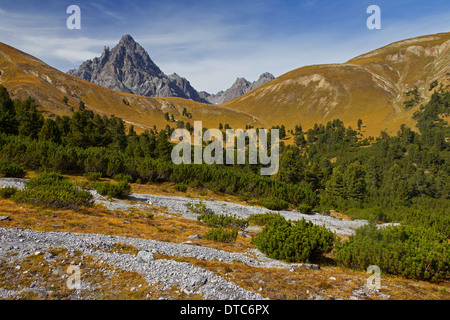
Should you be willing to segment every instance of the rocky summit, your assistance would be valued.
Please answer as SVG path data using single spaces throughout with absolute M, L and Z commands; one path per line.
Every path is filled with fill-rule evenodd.
M 121 39 L 117 46 L 111 50 L 106 46 L 101 56 L 85 62 L 77 69 L 68 71 L 69 74 L 113 90 L 129 93 L 152 97 L 176 97 L 188 99 L 206 103 L 207 101 L 201 98 L 198 93 L 190 84 L 186 79 L 181 77 L 176 74 L 168 76 L 152 61 L 149 55 L 144 48 L 140 45 L 129 35 L 125 35 Z
M 221 91 L 215 94 L 209 94 L 206 92 L 200 92 L 200 96 L 205 99 L 212 104 L 222 104 L 232 100 L 270 81 L 276 78 L 270 73 L 265 72 L 261 75 L 257 81 L 250 82 L 244 78 L 238 78 L 235 82 L 229 89 L 225 91 Z
M 204 103 L 218 104 L 227 102 L 273 79 L 275 77 L 268 73 L 263 74 L 257 81 L 251 83 L 240 77 L 230 89 L 214 94 L 210 94 L 206 92 L 197 92 L 192 86 L 188 80 L 175 73 L 172 75 L 166 75 L 152 60 L 146 50 L 129 35 L 125 35 L 121 39 L 117 46 L 111 50 L 106 46 L 101 56 L 84 62 L 78 69 L 68 70 L 69 74 L 107 88 L 117 91 L 141 95 L 151 97 L 176 97 L 188 99 Z

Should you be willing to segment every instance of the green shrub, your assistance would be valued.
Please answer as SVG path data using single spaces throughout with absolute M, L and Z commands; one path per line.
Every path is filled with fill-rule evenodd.
M 87 180 L 92 181 L 98 181 L 101 177 L 102 179 L 102 173 L 98 172 L 87 172 L 89 173 L 85 173 L 84 176 Z
M 285 219 L 280 216 L 269 220 L 263 230 L 256 237 L 252 239 L 252 243 L 256 245 L 260 251 L 265 253 L 269 257 L 275 259 L 284 260 L 288 262 L 307 262 L 314 258 L 318 258 L 324 254 L 332 250 L 335 239 L 335 234 L 322 226 L 318 226 L 304 220 L 292 222 Z
M 25 189 L 17 192 L 10 198 L 17 202 L 43 206 L 47 206 L 66 209 L 75 209 L 84 206 L 91 206 L 93 203 L 93 196 L 87 191 L 76 188 L 68 179 L 61 175 L 56 173 L 42 173 L 37 177 L 29 180 L 26 185 Z
M 146 212 L 146 217 L 149 219 L 153 219 L 154 217 L 154 213 L 148 212 L 147 214 Z
M 290 204 L 285 201 L 275 197 L 267 197 L 269 198 L 264 198 L 257 201 L 257 205 L 258 204 L 269 209 L 270 210 L 275 210 L 277 211 L 284 210 L 288 209 L 289 205 Z
M 115 184 L 107 182 L 99 182 L 95 183 L 94 187 L 98 193 L 102 195 L 102 196 L 106 196 L 114 198 L 126 198 L 129 194 L 131 191 L 131 186 L 125 181 L 121 181 L 117 184 Z
M 0 188 L 0 198 L 7 199 L 11 198 L 13 195 L 17 193 L 18 189 L 14 187 L 3 187 L 5 188 Z
M 176 190 L 182 192 L 186 192 L 188 187 L 185 183 L 179 183 L 175 185 L 174 188 Z
M 229 243 L 235 242 L 238 234 L 238 231 L 235 229 L 229 231 L 221 227 L 217 228 L 215 228 L 210 230 L 206 233 L 203 236 L 204 239 L 218 242 Z
M 22 167 L 14 163 L 7 160 L 4 160 L 0 162 L 0 174 L 1 174 L 5 177 L 13 177 L 20 178 L 24 177 L 26 172 L 25 171 Z
M 125 181 L 129 183 L 131 183 L 133 182 L 133 178 L 132 176 L 127 174 L 124 174 L 120 173 L 122 174 L 117 174 L 113 176 L 113 178 L 114 180 L 119 182 L 121 181 Z
M 247 219 L 238 218 L 238 217 L 230 215 L 219 215 L 212 212 L 206 212 L 197 217 L 197 219 L 203 221 L 207 225 L 211 227 L 225 227 L 229 226 L 244 229 L 248 227 L 249 223 Z
M 313 209 L 312 206 L 311 206 L 307 204 L 300 204 L 297 209 L 300 213 L 307 214 L 311 214 Z
M 253 214 L 249 216 L 248 221 L 251 224 L 261 226 L 265 226 L 270 220 L 274 218 L 280 217 L 282 216 L 278 213 L 266 213 L 262 214 Z
M 336 259 L 341 265 L 352 268 L 366 270 L 369 265 L 378 265 L 383 272 L 390 274 L 399 275 L 407 278 L 427 280 L 450 279 L 450 247 L 446 236 L 429 228 L 407 226 L 391 227 L 384 229 L 378 229 L 372 224 L 358 229 L 355 235 L 350 237 L 349 241 L 341 244 L 337 245 Z
M 194 205 L 191 203 L 190 202 L 185 204 L 185 205 L 191 212 L 201 214 L 205 213 L 207 209 L 205 204 L 200 199 L 199 203 L 198 203 Z

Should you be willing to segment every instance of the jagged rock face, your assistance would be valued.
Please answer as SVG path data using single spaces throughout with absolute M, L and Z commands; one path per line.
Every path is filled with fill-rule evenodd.
M 195 100 L 201 102 L 207 102 L 199 96 L 198 92 L 193 88 L 187 80 L 175 74 L 170 76 L 165 75 L 155 63 L 151 59 L 149 55 L 142 46 L 135 42 L 130 35 L 123 36 L 118 45 L 111 50 L 106 47 L 100 57 L 85 62 L 76 70 L 71 70 L 67 73 L 113 90 L 152 97 L 177 97 Z
M 272 80 L 276 78 L 272 74 L 268 73 L 263 73 L 257 81 L 251 82 L 248 81 L 244 78 L 238 78 L 235 82 L 229 89 L 225 91 L 221 91 L 216 94 L 209 94 L 205 92 L 200 93 L 201 97 L 205 99 L 209 102 L 213 104 L 222 104 L 232 100 Z
M 256 82 L 251 83 L 240 77 L 233 86 L 225 92 L 221 91 L 214 95 L 204 92 L 198 92 L 193 88 L 188 80 L 176 74 L 167 76 L 161 70 L 151 59 L 149 55 L 144 48 L 134 41 L 130 35 L 124 35 L 116 47 L 111 50 L 105 47 L 101 56 L 85 62 L 77 69 L 68 71 L 69 74 L 113 90 L 129 93 L 152 97 L 179 97 L 205 103 L 220 104 L 231 100 L 251 90 L 268 81 L 274 79 L 273 75 L 266 73 L 261 76 Z

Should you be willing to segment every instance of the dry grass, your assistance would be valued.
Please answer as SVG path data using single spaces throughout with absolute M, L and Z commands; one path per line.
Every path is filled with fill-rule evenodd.
M 265 297 L 275 300 L 310 300 L 312 295 L 319 295 L 327 299 L 343 299 L 348 300 L 353 295 L 353 291 L 359 289 L 366 284 L 368 275 L 363 272 L 329 266 L 317 270 L 297 269 L 290 271 L 283 269 L 258 268 L 246 265 L 240 262 L 236 262 L 231 264 L 217 261 L 208 261 L 185 257 L 173 257 L 162 255 L 156 255 L 156 259 L 171 259 L 182 262 L 187 262 L 199 267 L 209 270 L 222 277 L 250 291 L 258 293 Z M 450 300 L 450 281 L 434 284 L 421 281 L 413 281 L 391 276 L 382 275 L 382 286 L 381 293 L 387 295 L 394 300 L 408 300 L 435 299 Z M 380 300 L 381 297 L 374 293 L 365 299 Z M 331 279 L 333 276 L 336 280 Z
M 402 41 L 351 60 L 344 64 L 338 64 L 307 66 L 289 72 L 223 105 L 254 115 L 268 127 L 283 124 L 290 129 L 301 123 L 304 129 L 309 129 L 316 123 L 324 124 L 337 118 L 344 121 L 345 125 L 356 128 L 357 119 L 362 119 L 365 126 L 363 136 L 377 136 L 385 128 L 389 134 L 395 134 L 403 123 L 412 128 L 416 126 L 412 117 L 413 113 L 418 110 L 418 106 L 408 110 L 404 110 L 403 103 L 406 99 L 405 92 L 417 85 L 426 97 L 431 96 L 428 87 L 432 79 L 447 84 L 449 80 L 440 69 L 434 68 L 436 59 L 448 60 L 448 54 L 442 52 L 438 58 L 421 55 L 408 54 L 405 61 L 392 62 L 386 56 L 398 53 L 403 54 L 406 48 L 412 45 L 419 45 L 429 50 L 433 46 L 441 45 L 450 39 L 450 32 L 426 38 L 420 37 L 413 41 Z
M 178 243 L 186 242 L 189 235 L 206 233 L 209 229 L 202 222 L 185 219 L 181 217 L 158 213 L 165 212 L 163 208 L 149 207 L 148 211 L 133 210 L 129 211 L 112 211 L 99 206 L 77 210 L 63 210 L 25 205 L 20 205 L 8 200 L 0 200 L 0 214 L 9 216 L 10 220 L 0 221 L 0 227 L 13 228 L 23 228 L 41 231 L 58 231 L 100 234 L 131 237 Z M 309 299 L 318 294 L 327 299 L 348 299 L 353 295 L 353 290 L 360 289 L 366 282 L 368 275 L 364 272 L 345 269 L 333 265 L 331 255 L 321 262 L 321 270 L 298 269 L 294 270 L 257 268 L 246 265 L 239 261 L 232 263 L 198 260 L 186 257 L 172 257 L 157 254 L 156 258 L 172 259 L 190 263 L 209 270 L 251 291 L 259 293 L 268 298 L 284 300 Z M 432 283 L 411 280 L 386 275 L 382 275 L 382 286 L 381 293 L 389 295 L 391 299 L 450 299 L 450 282 Z M 149 300 L 161 294 L 157 289 L 141 286 L 142 290 L 132 291 L 128 290 L 127 283 L 136 288 L 144 282 L 137 273 L 125 273 L 110 280 L 110 284 L 105 285 L 100 295 L 89 297 L 95 299 L 144 299 L 149 292 L 156 291 L 156 295 L 150 295 Z M 204 240 L 191 240 L 193 245 L 200 245 L 232 252 L 245 252 L 250 248 L 256 248 L 250 243 L 251 239 L 239 235 L 235 243 L 227 244 Z M 174 195 L 167 185 L 147 186 L 133 185 L 133 190 L 145 193 L 161 192 L 161 194 Z M 7 274 L 14 274 L 14 269 L 3 269 L 0 283 L 0 287 L 17 287 L 19 283 Z M 137 247 L 117 242 L 113 250 L 120 253 L 137 254 Z M 162 294 L 172 299 L 181 298 L 186 299 L 200 297 L 182 296 L 175 287 L 170 293 Z M 54 298 L 65 299 L 69 293 L 60 288 Z M 43 265 L 42 275 L 52 277 Z M 40 298 L 27 292 L 23 298 Z M 366 299 L 381 299 L 374 294 Z M 93 284 L 99 276 L 92 273 Z M 38 256 L 28 259 L 38 259 L 38 265 L 42 262 Z M 147 213 L 154 213 L 153 218 L 148 218 Z M 80 177 L 70 177 L 79 180 L 85 179 Z M 30 177 L 36 173 L 29 173 Z M 333 281 L 330 277 L 337 278 Z M 22 281 L 28 281 L 23 277 Z
M 25 228 L 33 230 L 49 232 L 51 231 L 104 234 L 106 235 L 132 237 L 177 243 L 184 243 L 190 235 L 198 234 L 202 235 L 210 229 L 200 221 L 190 220 L 174 216 L 167 216 L 159 215 L 157 209 L 151 208 L 145 212 L 137 210 L 125 211 L 114 211 L 108 210 L 101 206 L 96 206 L 92 208 L 85 208 L 78 210 L 63 210 L 40 207 L 34 207 L 30 205 L 20 205 L 8 200 L 0 200 L 0 215 L 10 216 L 10 220 L 0 222 L 0 226 L 8 228 Z M 239 236 L 236 242 L 227 244 L 204 240 L 196 240 L 192 243 L 228 251 L 243 251 L 250 246 L 250 238 Z M 151 219 L 147 217 L 148 212 L 156 213 Z
M 203 121 L 205 127 L 216 128 L 220 122 L 228 123 L 235 128 L 245 128 L 246 124 L 261 126 L 253 117 L 243 112 L 220 106 L 215 106 L 199 103 L 188 99 L 172 98 L 153 98 L 118 92 L 111 90 L 63 73 L 10 46 L 0 43 L 0 66 L 2 70 L 2 83 L 10 92 L 14 98 L 25 99 L 30 96 L 34 99 L 46 114 L 71 115 L 70 107 L 77 110 L 80 99 L 84 101 L 89 109 L 101 115 L 114 115 L 120 117 L 130 124 L 135 125 L 136 132 L 140 133 L 147 129 L 151 129 L 154 125 L 159 129 L 163 129 L 168 124 L 175 126 L 164 119 L 164 112 L 169 112 L 174 115 L 176 120 L 193 122 L 199 120 Z M 185 107 L 192 115 L 192 119 L 182 118 L 182 112 Z M 64 96 L 70 98 L 67 105 L 62 102 Z M 128 105 L 124 104 L 123 100 L 127 101 Z

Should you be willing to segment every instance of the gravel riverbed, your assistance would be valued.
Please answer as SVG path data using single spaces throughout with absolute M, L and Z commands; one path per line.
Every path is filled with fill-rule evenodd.
M 188 219 L 197 219 L 198 214 L 191 212 L 186 206 L 189 202 L 193 205 L 198 204 L 201 200 L 185 197 L 131 193 L 126 201 L 115 199 L 109 200 L 101 196 L 94 190 L 90 190 L 95 199 L 95 203 L 100 204 L 111 210 L 127 210 L 134 208 L 144 210 L 148 209 L 148 205 L 164 208 L 170 213 L 179 214 Z M 322 225 L 334 232 L 341 235 L 350 235 L 354 234 L 356 229 L 367 224 L 367 220 L 358 220 L 348 221 L 322 215 L 317 213 L 308 215 L 295 211 L 276 211 L 287 219 L 294 221 L 304 219 L 318 225 Z M 231 214 L 242 218 L 246 218 L 253 214 L 266 213 L 272 212 L 269 209 L 223 201 L 207 200 L 203 201 L 207 208 L 218 214 Z M 0 179 L 0 187 L 12 186 L 21 189 L 24 187 L 25 179 L 10 178 Z

